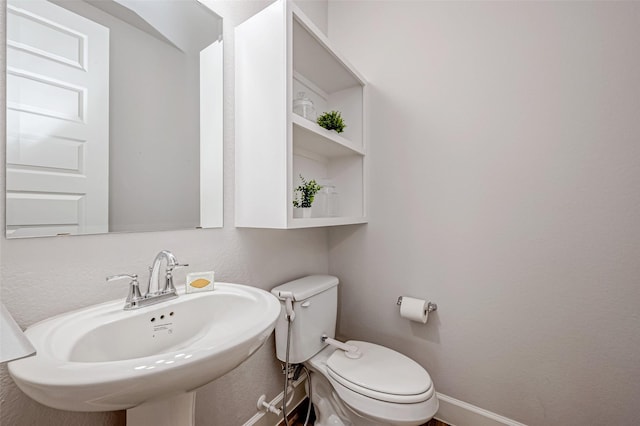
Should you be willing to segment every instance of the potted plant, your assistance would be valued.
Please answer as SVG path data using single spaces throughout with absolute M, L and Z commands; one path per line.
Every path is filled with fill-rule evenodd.
M 299 175 L 301 182 L 299 186 L 294 189 L 293 207 L 297 209 L 294 212 L 294 217 L 300 217 L 307 218 L 311 217 L 311 207 L 315 197 L 316 193 L 322 189 L 322 186 L 318 184 L 313 179 L 308 181 L 301 175 Z
M 324 113 L 317 118 L 317 124 L 322 127 L 328 130 L 334 130 L 338 133 L 342 133 L 346 126 L 343 120 L 339 111 L 331 111 Z

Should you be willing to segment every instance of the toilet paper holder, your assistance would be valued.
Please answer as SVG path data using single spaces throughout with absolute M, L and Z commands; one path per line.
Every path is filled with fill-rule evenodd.
M 438 309 L 437 304 L 430 302 L 428 302 L 427 307 L 427 313 L 430 313 L 437 310 Z M 403 296 L 399 296 L 397 300 L 397 304 L 399 307 L 402 303 Z

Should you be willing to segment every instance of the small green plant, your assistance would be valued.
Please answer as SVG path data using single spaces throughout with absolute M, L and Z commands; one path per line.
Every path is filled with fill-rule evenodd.
M 317 124 L 324 128 L 328 130 L 334 130 L 338 133 L 342 133 L 346 127 L 339 111 L 332 111 L 324 113 L 317 118 Z
M 294 189 L 295 194 L 295 198 L 293 201 L 293 206 L 297 208 L 310 208 L 314 200 L 315 194 L 322 189 L 321 185 L 317 184 L 315 180 L 308 181 L 301 175 L 299 175 L 302 183 Z

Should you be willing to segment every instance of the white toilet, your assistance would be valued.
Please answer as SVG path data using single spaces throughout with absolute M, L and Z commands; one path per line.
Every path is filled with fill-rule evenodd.
M 278 360 L 286 361 L 287 341 L 290 325 L 289 364 L 303 363 L 311 372 L 311 395 L 316 414 L 316 426 L 368 426 L 378 424 L 411 426 L 424 424 L 433 417 L 438 409 L 438 403 L 433 384 L 426 370 L 409 358 L 391 349 L 371 343 L 359 341 L 334 342 L 336 323 L 338 278 L 326 275 L 313 275 L 286 283 L 273 289 L 272 293 L 281 300 L 283 313 L 276 324 L 276 347 Z M 293 312 L 291 323 L 287 319 L 287 312 Z

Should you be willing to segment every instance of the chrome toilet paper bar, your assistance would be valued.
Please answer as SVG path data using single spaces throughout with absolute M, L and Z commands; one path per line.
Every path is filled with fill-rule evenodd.
M 428 302 L 427 308 L 427 312 L 430 313 L 437 310 L 438 309 L 437 304 L 430 302 Z M 402 303 L 403 296 L 399 296 L 397 300 L 397 304 L 399 307 Z

